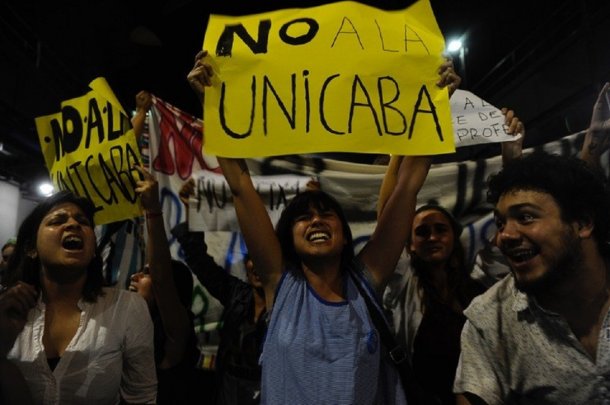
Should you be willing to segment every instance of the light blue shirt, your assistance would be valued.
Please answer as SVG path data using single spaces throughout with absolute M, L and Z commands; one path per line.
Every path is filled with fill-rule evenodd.
M 296 271 L 286 271 L 283 276 L 276 293 L 276 298 L 261 358 L 262 370 L 262 404 L 351 404 L 406 403 L 394 366 L 382 361 L 379 336 L 368 315 L 368 310 L 351 277 L 345 276 L 345 302 L 327 302 L 317 295 L 303 276 Z

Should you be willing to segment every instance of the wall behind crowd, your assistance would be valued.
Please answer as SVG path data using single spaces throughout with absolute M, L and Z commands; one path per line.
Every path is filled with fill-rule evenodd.
M 37 202 L 26 199 L 22 197 L 19 186 L 5 181 L 0 181 L 0 247 L 9 239 L 16 236 L 19 226 L 23 220 L 33 209 L 36 206 Z

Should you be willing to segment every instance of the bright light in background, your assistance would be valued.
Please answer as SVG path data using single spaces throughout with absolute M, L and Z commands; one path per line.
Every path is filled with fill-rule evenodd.
M 38 188 L 39 192 L 42 196 L 47 197 L 53 194 L 54 190 L 53 184 L 46 182 L 40 184 Z
M 462 50 L 463 45 L 462 41 L 458 39 L 455 39 L 450 41 L 447 47 L 447 50 L 451 53 L 453 53 L 459 51 L 461 48 Z
M 456 69 L 459 73 L 462 79 L 461 84 L 463 88 L 467 88 L 466 67 L 466 54 L 468 50 L 465 43 L 463 41 L 466 37 L 466 35 L 462 35 L 461 37 L 452 39 L 448 41 L 447 48 L 447 52 L 455 55 L 456 53 L 459 58 L 459 69 Z

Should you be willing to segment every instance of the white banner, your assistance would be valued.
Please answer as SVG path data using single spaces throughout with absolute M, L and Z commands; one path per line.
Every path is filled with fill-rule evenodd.
M 189 203 L 189 212 L 197 228 L 206 230 L 205 237 L 209 252 L 225 270 L 245 280 L 243 258 L 246 248 L 238 228 L 229 192 L 214 158 L 201 153 L 201 122 L 156 98 L 150 119 L 151 169 L 161 184 L 161 197 L 164 203 L 164 218 L 168 230 L 184 219 L 185 212 L 177 195 L 183 181 L 194 175 L 199 183 L 196 195 Z M 294 155 L 289 157 L 273 157 L 246 160 L 254 179 L 260 190 L 273 218 L 277 217 L 284 205 L 298 190 L 302 191 L 311 178 L 318 180 L 322 189 L 335 197 L 345 210 L 354 236 L 356 249 L 360 248 L 374 229 L 379 188 L 387 166 L 353 163 L 304 155 Z M 501 156 L 488 159 L 432 165 L 417 204 L 436 202 L 450 211 L 465 226 L 461 239 L 465 249 L 467 262 L 473 262 L 476 253 L 495 232 L 491 206 L 486 201 L 486 181 L 489 175 L 501 168 Z M 193 308 L 199 322 L 207 328 L 213 328 L 221 313 L 220 305 L 196 282 L 193 303 Z M 538 147 L 549 152 L 574 156 L 581 148 L 584 131 Z M 176 241 L 170 239 L 173 257 L 181 258 Z M 603 158 L 602 165 L 608 169 L 607 153 Z M 481 111 L 475 108 L 474 115 Z M 485 102 L 479 101 L 479 107 Z
M 189 201 L 189 228 L 194 231 L 238 231 L 239 227 L 232 202 L 231 193 L 223 175 L 204 170 L 193 174 L 196 186 L 195 194 Z M 262 199 L 273 222 L 275 224 L 286 205 L 295 195 L 306 190 L 307 184 L 313 177 L 290 175 L 278 175 L 274 176 L 252 176 L 254 185 Z

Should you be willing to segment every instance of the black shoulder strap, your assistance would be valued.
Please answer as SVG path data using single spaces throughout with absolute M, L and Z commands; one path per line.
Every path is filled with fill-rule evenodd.
M 371 300 L 369 294 L 365 291 L 360 282 L 352 272 L 351 268 L 348 272 L 360 294 L 363 298 L 368 309 L 369 314 L 373 323 L 379 334 L 383 345 L 388 351 L 389 356 L 393 363 L 397 365 L 404 363 L 407 364 L 406 359 L 407 359 L 406 350 L 405 348 L 397 343 L 391 331 L 390 331 L 386 321 L 376 305 Z
M 410 364 L 407 360 L 407 353 L 406 348 L 396 342 L 396 340 L 379 308 L 371 301 L 371 297 L 365 290 L 350 267 L 348 272 L 360 294 L 363 298 L 367 307 L 372 321 L 380 336 L 382 344 L 388 352 L 389 357 L 395 366 L 401 381 L 409 405 L 415 405 L 428 404 L 425 393 L 415 377 Z

